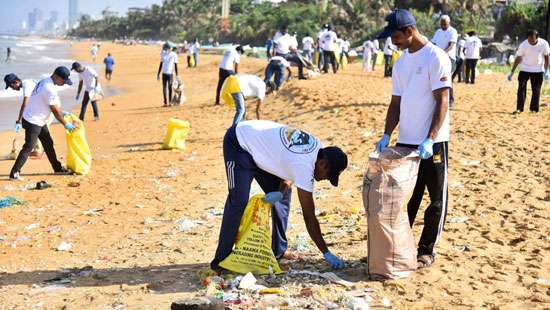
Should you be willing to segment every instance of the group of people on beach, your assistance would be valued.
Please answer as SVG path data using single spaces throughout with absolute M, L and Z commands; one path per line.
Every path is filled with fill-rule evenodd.
M 223 139 L 223 152 L 228 189 L 217 248 L 210 266 L 217 271 L 222 271 L 219 265 L 232 251 L 238 231 L 240 221 L 249 198 L 251 182 L 255 179 L 266 194 L 267 199 L 273 206 L 272 250 L 276 258 L 296 258 L 295 254 L 288 250 L 287 231 L 292 188 L 296 187 L 307 231 L 327 262 L 335 269 L 345 268 L 345 261 L 331 252 L 324 240 L 316 215 L 313 195 L 314 183 L 327 179 L 333 186 L 338 186 L 341 173 L 348 167 L 348 155 L 338 146 L 323 146 L 319 139 L 307 132 L 260 118 L 261 104 L 267 93 L 278 90 L 291 75 L 290 62 L 298 66 L 298 79 L 305 79 L 304 68 L 312 66 L 313 49 L 317 49 L 318 65 L 325 74 L 331 65 L 333 73 L 337 73 L 338 67 L 334 45 L 339 41 L 341 54 L 345 57 L 350 50 L 349 42 L 342 38 L 341 43 L 329 24 L 324 24 L 315 41 L 309 36 L 303 37 L 303 55 L 299 53 L 297 39 L 288 33 L 288 26 L 282 26 L 272 39 L 264 79 L 250 74 L 240 74 L 239 67 L 244 50 L 244 46 L 238 45 L 225 50 L 219 66 L 215 105 L 220 104 L 221 91 L 230 79 L 239 87 L 230 95 L 236 107 L 236 114 Z M 410 223 L 412 227 L 427 187 L 431 202 L 424 212 L 424 225 L 418 246 L 418 263 L 420 267 L 430 267 L 435 261 L 435 246 L 443 231 L 448 203 L 448 149 L 450 130 L 450 106 L 454 100 L 453 77 L 458 76 L 461 82 L 461 66 L 466 65 L 465 81 L 474 84 L 476 63 L 480 57 L 481 41 L 472 31 L 462 41 L 445 14 L 440 20 L 440 27 L 430 41 L 417 30 L 415 17 L 408 10 L 398 9 L 386 17 L 387 25 L 377 38 L 366 41 L 363 45 L 363 65 L 366 71 L 374 70 L 379 45 L 377 39 L 385 39 L 384 54 L 385 76 L 391 77 L 392 92 L 385 122 L 384 133 L 374 147 L 380 154 L 389 146 L 393 132 L 399 126 L 396 145 L 417 150 L 421 159 L 416 186 L 407 206 Z M 23 102 L 15 126 L 16 133 L 25 128 L 25 143 L 10 173 L 10 180 L 21 180 L 20 172 L 35 144 L 40 140 L 55 173 L 69 173 L 57 159 L 48 127 L 55 117 L 67 131 L 74 131 L 78 125 L 65 121 L 56 86 L 72 85 L 69 69 L 62 66 L 55 69 L 52 75 L 39 81 L 25 80 L 12 73 L 3 77 L 7 88 L 23 91 Z M 527 39 L 519 46 L 509 79 L 511 80 L 516 69 L 520 66 L 517 111 L 522 112 L 526 94 L 527 81 L 531 80 L 532 92 L 530 111 L 538 112 L 542 80 L 550 78 L 549 62 L 550 48 L 547 41 L 539 37 L 535 30 L 527 32 Z M 164 106 L 171 105 L 174 76 L 179 80 L 177 47 L 164 44 L 161 54 L 156 79 L 162 81 Z M 84 87 L 80 119 L 84 121 L 87 104 L 91 101 L 95 119 L 99 120 L 99 110 L 92 94 L 99 86 L 97 72 L 90 66 L 74 62 L 71 67 L 80 77 L 76 100 Z M 245 97 L 256 97 L 259 101 L 256 111 L 257 120 L 245 121 Z M 191 52 L 188 63 L 198 64 L 199 41 L 195 40 L 188 48 Z M 106 80 L 111 78 L 114 62 L 110 54 L 105 58 Z M 399 58 L 392 59 L 398 50 L 401 54 Z

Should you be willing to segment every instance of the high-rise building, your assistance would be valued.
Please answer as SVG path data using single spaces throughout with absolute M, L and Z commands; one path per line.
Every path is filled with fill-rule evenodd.
M 43 26 L 43 15 L 41 10 L 37 8 L 33 9 L 29 14 L 28 12 L 28 29 L 32 31 L 34 31 L 41 30 Z
M 69 2 L 68 18 L 69 24 L 69 28 L 74 28 L 77 24 L 79 20 L 78 5 L 78 0 L 68 0 Z

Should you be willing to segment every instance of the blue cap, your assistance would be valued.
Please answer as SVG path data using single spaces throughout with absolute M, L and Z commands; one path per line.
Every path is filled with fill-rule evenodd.
M 70 79 L 70 70 L 66 67 L 62 66 L 55 68 L 54 74 L 58 76 L 63 79 L 65 84 L 69 85 L 73 85 L 73 83 Z
M 391 36 L 394 31 L 410 26 L 416 26 L 416 20 L 414 16 L 407 10 L 403 9 L 396 9 L 384 19 L 388 22 L 388 25 L 384 28 L 383 32 L 378 35 L 378 39 L 385 38 Z
M 16 74 L 12 73 L 9 74 L 8 74 L 4 77 L 4 81 L 6 85 L 5 84 L 5 89 L 8 89 L 12 83 L 18 80 L 20 80 L 19 79 Z

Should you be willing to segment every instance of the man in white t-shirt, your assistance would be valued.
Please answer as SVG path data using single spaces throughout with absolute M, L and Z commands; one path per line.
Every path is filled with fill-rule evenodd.
M 341 65 L 343 62 L 343 57 L 345 56 L 346 58 L 350 56 L 349 55 L 350 43 L 346 38 L 342 38 L 339 42 L 341 51 L 340 53 L 340 57 L 339 62 Z
M 324 58 L 322 46 L 322 39 L 323 35 L 329 30 L 327 30 L 329 26 L 328 24 L 323 24 L 320 30 L 317 34 L 316 41 L 316 45 L 318 54 L 318 58 L 317 63 L 319 71 L 320 69 L 321 71 L 324 66 Z
M 49 132 L 48 126 L 48 122 L 52 114 L 64 126 L 66 130 L 71 131 L 76 128 L 72 123 L 68 123 L 64 120 L 58 93 L 57 86 L 68 85 L 72 85 L 72 81 L 69 79 L 70 71 L 67 67 L 58 67 L 50 77 L 43 79 L 37 83 L 30 95 L 27 105 L 24 107 L 21 124 L 25 131 L 25 143 L 17 157 L 9 176 L 11 180 L 23 180 L 20 176 L 20 172 L 36 144 L 39 139 L 53 169 L 56 174 L 67 174 L 69 171 L 61 165 L 57 159 L 52 137 Z M 7 82 L 13 82 L 9 80 Z
M 332 67 L 333 73 L 337 73 L 338 67 L 336 61 L 335 50 L 336 46 L 335 45 L 338 38 L 336 34 L 332 29 L 331 25 L 327 25 L 327 29 L 323 34 L 321 38 L 321 44 L 323 51 L 323 57 L 324 61 L 323 70 L 324 73 L 328 73 L 329 67 L 329 63 Z
M 389 37 L 388 37 L 385 42 L 384 47 L 384 77 L 391 77 L 392 71 L 392 65 L 391 65 L 393 53 L 397 52 L 397 48 L 392 42 L 391 38 Z
M 449 15 L 442 15 L 440 19 L 440 27 L 435 33 L 432 39 L 432 43 L 445 51 L 448 55 L 451 61 L 452 67 L 452 72 L 454 72 L 456 65 L 456 49 L 458 38 L 458 32 L 450 24 L 451 21 Z M 453 90 L 451 87 L 450 92 L 450 105 L 452 106 L 454 100 Z
M 98 88 L 98 74 L 92 67 L 88 66 L 84 66 L 77 62 L 72 63 L 72 70 L 76 71 L 79 75 L 80 82 L 78 86 L 76 100 L 79 100 L 81 91 L 84 85 L 84 94 L 82 102 L 80 114 L 79 118 L 84 121 L 87 106 L 90 101 L 90 93 Z M 93 110 L 95 121 L 99 120 L 99 111 L 97 103 L 94 99 L 91 102 Z
M 399 124 L 399 134 L 396 145 L 418 149 L 421 160 L 416 185 L 407 207 L 410 223 L 412 227 L 427 186 L 430 198 L 430 204 L 424 213 L 424 226 L 419 243 L 417 260 L 420 267 L 428 267 L 435 261 L 434 248 L 443 229 L 447 208 L 447 181 L 449 126 L 449 90 L 451 86 L 451 64 L 448 55 L 442 50 L 434 45 L 418 32 L 414 16 L 407 10 L 397 9 L 387 17 L 388 25 L 380 36 L 383 37 L 390 36 L 394 44 L 404 51 L 393 67 L 392 82 L 392 97 L 387 114 L 384 135 L 375 148 L 381 153 L 389 144 L 392 132 Z
M 376 39 L 371 40 L 371 41 L 373 44 L 374 48 L 372 54 L 372 71 L 375 71 L 375 69 L 377 62 L 378 57 L 378 53 L 380 50 L 380 45 L 378 40 Z
M 251 184 L 254 178 L 266 194 L 266 201 L 273 203 L 272 214 L 273 223 L 272 236 L 272 249 L 276 258 L 287 258 L 291 256 L 287 249 L 288 244 L 286 234 L 290 205 L 291 189 L 292 183 L 298 188 L 298 196 L 307 230 L 311 238 L 323 254 L 327 262 L 336 270 L 344 267 L 344 262 L 329 251 L 323 238 L 319 224 L 315 214 L 315 206 L 313 197 L 314 181 L 329 180 L 333 186 L 338 186 L 339 176 L 348 164 L 347 155 L 337 147 L 323 147 L 318 139 L 304 131 L 270 121 L 256 120 L 241 122 L 227 130 L 223 143 L 223 149 L 228 185 L 228 194 L 224 210 L 217 249 L 211 265 L 212 269 L 221 271 L 219 265 L 231 252 L 235 241 L 242 216 L 249 199 Z M 280 201 L 271 197 L 282 196 Z
M 302 39 L 302 49 L 305 56 L 307 60 L 311 62 L 313 61 L 314 41 L 312 37 L 308 35 Z
M 368 72 L 372 71 L 372 56 L 374 52 L 375 54 L 375 48 L 374 43 L 370 40 L 368 40 L 363 43 L 362 47 L 363 53 L 363 70 Z
M 219 77 L 216 92 L 215 106 L 220 104 L 220 95 L 222 88 L 223 84 L 227 77 L 238 73 L 238 67 L 240 62 L 240 58 L 244 51 L 243 47 L 239 44 L 238 46 L 229 48 L 225 51 L 222 59 L 219 66 Z
M 235 103 L 236 111 L 232 124 L 235 125 L 245 119 L 246 111 L 246 99 L 255 98 L 257 99 L 256 113 L 257 119 L 260 119 L 261 109 L 261 105 L 265 97 L 266 93 L 266 85 L 262 79 L 257 76 L 249 74 L 240 74 L 236 76 L 240 91 L 239 93 L 232 93 L 231 95 Z
M 22 127 L 22 121 L 24 110 L 28 103 L 28 100 L 32 93 L 37 83 L 37 81 L 29 79 L 22 80 L 15 74 L 11 73 L 4 77 L 4 81 L 6 85 L 6 89 L 10 88 L 16 91 L 22 90 L 22 95 L 23 99 L 20 110 L 18 118 L 16 122 L 14 130 L 17 135 Z
M 194 67 L 197 67 L 199 61 L 198 54 L 198 53 L 200 46 L 199 40 L 196 37 L 195 39 L 192 43 L 188 45 L 187 56 L 187 60 L 188 66 L 189 68 Z M 191 64 L 191 58 L 193 58 L 193 66 Z
M 283 85 L 284 81 L 290 79 L 291 75 L 290 65 L 288 61 L 284 58 L 280 56 L 275 56 L 271 58 L 265 71 L 265 78 L 264 80 L 265 84 L 269 86 L 270 91 L 274 91 L 278 90 Z M 288 74 L 285 80 L 285 69 Z M 272 81 L 272 77 L 274 77 L 274 82 Z
M 174 71 L 177 79 L 179 77 L 178 70 L 178 54 L 174 51 L 178 48 L 174 47 L 173 50 L 168 43 L 165 43 L 163 47 L 163 52 L 161 53 L 160 62 L 157 73 L 157 80 L 160 80 L 160 75 L 162 71 L 162 80 L 163 102 L 163 106 L 167 107 L 172 104 L 172 93 L 174 77 Z
M 511 80 L 517 66 L 520 65 L 520 72 L 518 77 L 517 106 L 515 113 L 519 113 L 523 112 L 525 102 L 527 93 L 527 82 L 531 80 L 532 95 L 530 105 L 530 112 L 539 112 L 539 104 L 542 85 L 544 80 L 550 80 L 550 47 L 547 41 L 539 37 L 537 30 L 530 30 L 527 34 L 527 39 L 520 44 L 516 53 L 516 57 L 511 72 L 508 77 L 508 80 Z
M 475 84 L 476 71 L 477 63 L 480 58 L 480 54 L 482 46 L 482 42 L 477 36 L 475 31 L 467 32 L 468 36 L 465 40 L 465 83 Z
M 457 54 L 456 67 L 453 73 L 452 78 L 453 83 L 455 78 L 457 75 L 458 77 L 458 83 L 462 83 L 463 79 L 465 55 L 465 40 L 466 39 L 462 38 L 458 40 L 457 47 Z
M 303 73 L 303 69 L 304 65 L 301 59 L 297 54 L 297 50 L 294 48 L 297 44 L 296 40 L 288 32 L 288 25 L 283 25 L 280 30 L 279 35 L 275 36 L 273 41 L 274 47 L 274 52 L 273 56 L 280 56 L 284 58 L 288 61 L 294 63 L 298 68 L 298 79 L 306 79 Z

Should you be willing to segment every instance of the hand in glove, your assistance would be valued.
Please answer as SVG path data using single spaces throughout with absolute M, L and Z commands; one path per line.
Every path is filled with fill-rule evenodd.
M 424 142 L 418 146 L 418 149 L 421 159 L 427 159 L 433 156 L 433 146 L 434 142 L 433 140 L 428 138 L 429 139 L 424 140 Z
M 376 151 L 380 153 L 382 153 L 387 146 L 388 146 L 390 141 L 390 137 L 388 134 L 384 134 L 380 141 L 376 144 Z
M 330 252 L 325 252 L 324 255 L 325 260 L 330 264 L 333 269 L 341 269 L 345 267 L 345 265 L 344 261 Z

